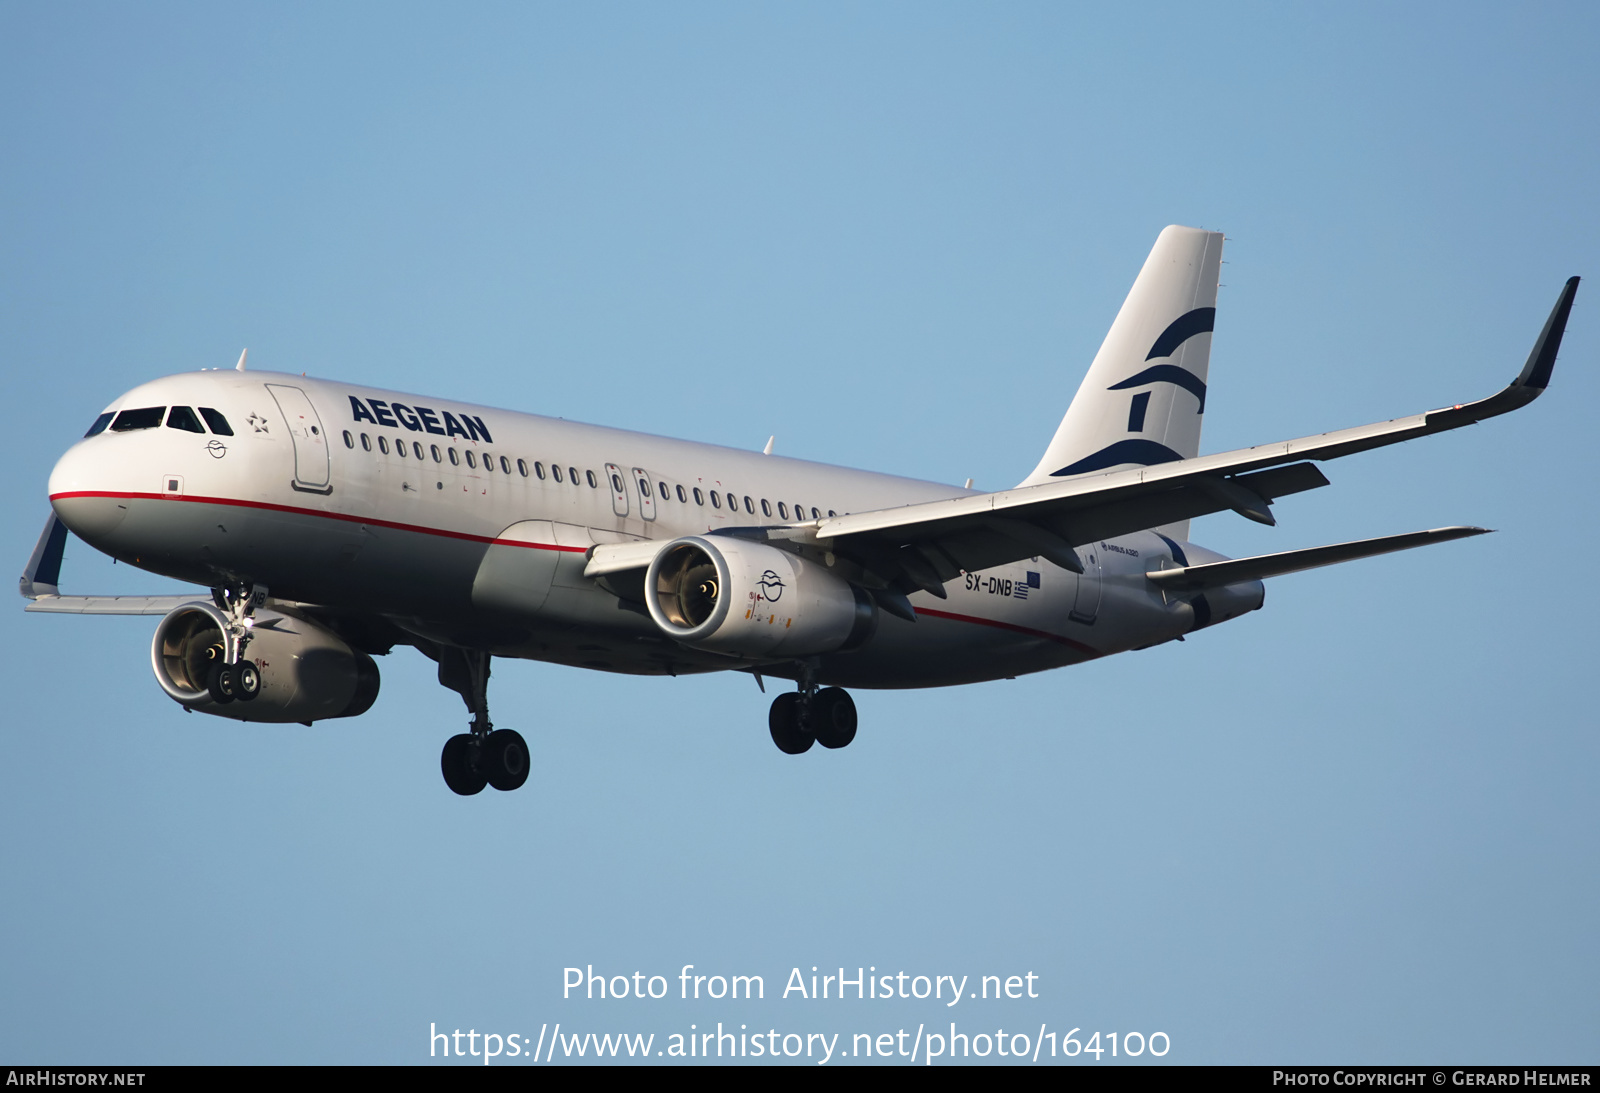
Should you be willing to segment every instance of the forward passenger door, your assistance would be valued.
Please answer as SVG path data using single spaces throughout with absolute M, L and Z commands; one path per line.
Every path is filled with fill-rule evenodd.
M 295 473 L 291 484 L 296 490 L 326 494 L 331 493 L 328 447 L 318 414 L 303 389 L 287 385 L 265 384 L 276 404 L 293 443 L 295 458 Z

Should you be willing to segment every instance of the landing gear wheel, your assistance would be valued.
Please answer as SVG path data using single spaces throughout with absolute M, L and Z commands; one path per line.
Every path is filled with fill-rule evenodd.
M 242 660 L 232 667 L 235 697 L 241 701 L 252 701 L 260 694 L 262 682 L 260 671 L 257 665 L 249 660 Z
M 490 733 L 482 749 L 479 766 L 489 785 L 500 791 L 511 791 L 519 788 L 526 782 L 530 767 L 528 750 L 525 740 L 515 730 L 499 729 Z
M 816 740 L 825 747 L 832 749 L 843 748 L 852 742 L 857 732 L 857 714 L 853 700 L 845 690 L 836 687 L 821 690 L 811 699 L 810 722 L 815 730 Z
M 237 696 L 237 683 L 234 666 L 217 661 L 212 664 L 207 674 L 207 689 L 213 701 L 220 705 L 232 702 Z
M 460 734 L 450 738 L 444 746 L 441 757 L 441 768 L 446 785 L 458 795 L 469 796 L 481 792 L 489 780 L 476 768 L 474 753 L 479 750 L 473 737 L 469 734 Z
M 807 729 L 803 713 L 804 709 L 800 694 L 795 691 L 778 695 L 769 709 L 769 728 L 773 741 L 781 751 L 791 755 L 802 754 L 811 748 L 815 738 Z

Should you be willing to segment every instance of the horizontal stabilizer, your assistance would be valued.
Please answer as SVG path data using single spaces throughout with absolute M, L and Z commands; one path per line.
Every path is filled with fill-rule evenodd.
M 1167 589 L 1190 591 L 1261 579 L 1406 549 L 1487 533 L 1490 529 L 1466 526 L 1455 526 L 1234 560 L 1160 570 L 1147 574 L 1148 579 Z

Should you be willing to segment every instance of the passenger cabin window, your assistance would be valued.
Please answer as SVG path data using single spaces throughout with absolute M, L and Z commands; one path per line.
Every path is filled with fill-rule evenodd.
M 398 440 L 395 444 L 396 454 L 402 458 L 406 458 L 408 454 L 407 443 L 403 440 Z
M 173 406 L 168 413 L 166 421 L 167 427 L 195 433 L 204 433 L 205 429 L 192 409 L 187 406 Z
M 84 435 L 85 438 L 92 437 L 104 431 L 111 422 L 115 415 L 109 411 L 98 416 L 88 430 Z
M 360 438 L 362 449 L 368 452 L 372 452 L 372 446 L 369 434 L 361 433 Z
M 469 450 L 464 453 L 468 468 L 476 469 L 476 462 L 474 453 Z M 454 449 L 451 449 L 452 455 L 454 457 Z
M 447 449 L 450 463 L 455 466 L 459 466 L 459 457 L 457 451 L 453 448 Z
M 789 519 L 787 505 L 781 501 L 777 505 L 780 518 L 786 521 Z
M 704 500 L 700 488 L 696 487 L 693 490 L 694 499 L 696 504 L 703 506 Z
M 772 509 L 767 499 L 763 498 L 760 503 L 763 516 L 771 518 L 772 514 Z
M 557 465 L 552 465 L 551 471 L 555 482 L 559 483 L 563 483 L 563 476 L 562 469 Z
M 687 503 L 687 499 L 684 487 L 680 485 L 676 487 L 676 495 L 680 503 Z
M 579 484 L 579 477 L 576 468 L 569 466 L 568 471 L 569 477 L 572 484 L 577 485 Z
M 711 503 L 714 508 L 721 509 L 721 504 L 718 492 L 714 490 L 708 492 L 709 494 Z
M 350 431 L 346 430 L 343 433 L 343 439 L 347 449 L 354 449 L 354 439 Z
M 752 498 L 748 495 L 744 495 L 744 503 L 747 514 L 754 515 L 756 510 Z
M 424 458 L 423 451 L 420 442 L 413 442 L 412 446 L 414 455 L 416 459 L 421 460 Z
M 380 452 L 385 455 L 389 455 L 389 443 L 386 437 L 380 435 L 378 439 L 378 444 Z
M 591 488 L 598 488 L 598 482 L 595 473 L 591 470 L 585 472 L 588 483 Z
M 433 461 L 436 463 L 442 462 L 441 452 L 437 445 L 430 445 L 430 450 Z
M 160 427 L 165 413 L 166 407 L 152 407 L 120 411 L 110 426 L 111 431 L 118 432 Z
M 502 473 L 509 475 L 511 472 L 510 464 L 508 458 L 502 455 L 499 459 L 499 462 Z M 522 473 L 525 478 L 527 473 L 524 464 L 524 468 Z M 521 465 L 520 459 L 518 464 Z
M 201 407 L 199 411 L 212 433 L 224 436 L 233 436 L 234 432 L 223 414 L 213 408 Z

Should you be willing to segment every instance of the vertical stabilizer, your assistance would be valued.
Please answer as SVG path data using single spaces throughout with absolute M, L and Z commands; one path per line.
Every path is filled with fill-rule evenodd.
M 1222 233 L 1169 225 L 1158 238 L 1038 467 L 1021 484 L 1032 485 L 1063 477 L 1192 458 L 1198 455 L 1223 241 Z M 1187 524 L 1170 529 L 1185 537 Z

